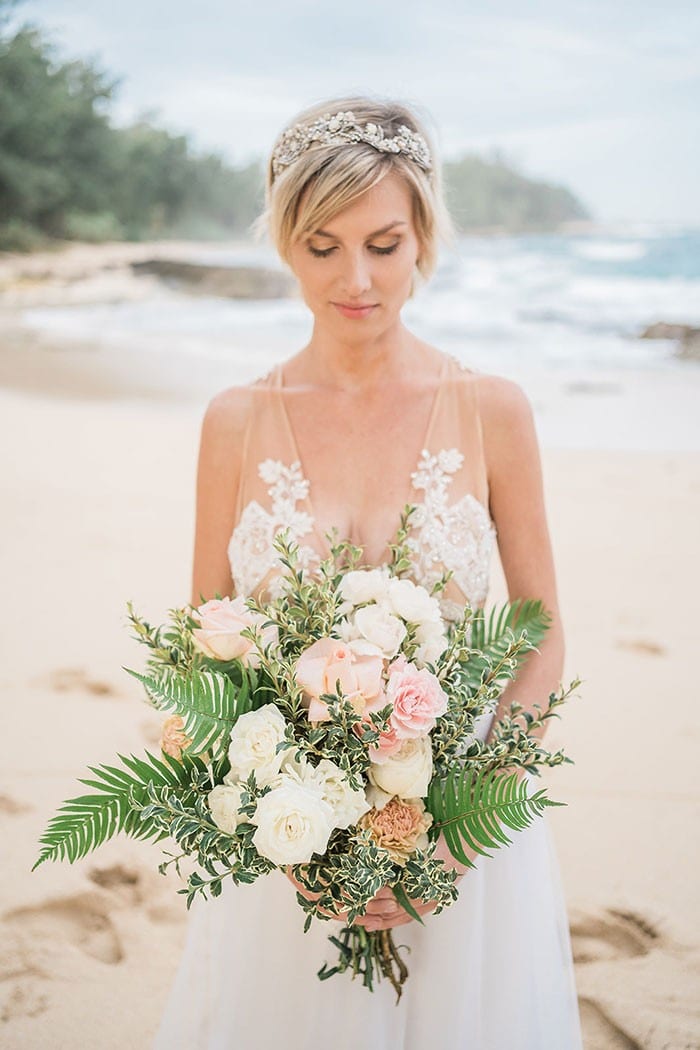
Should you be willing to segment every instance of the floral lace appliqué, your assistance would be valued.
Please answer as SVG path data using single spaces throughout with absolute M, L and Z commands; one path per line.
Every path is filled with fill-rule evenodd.
M 462 465 L 464 457 L 456 448 L 440 450 L 435 456 L 423 449 L 416 471 L 411 474 L 413 487 L 424 492 L 423 501 L 417 501 L 407 542 L 412 553 L 413 575 L 416 582 L 430 589 L 445 569 L 454 571 L 451 581 L 458 589 L 463 600 L 474 606 L 484 603 L 488 590 L 490 558 L 496 531 L 485 506 L 469 493 L 452 505 L 448 505 L 448 492 L 454 475 Z M 268 459 L 259 464 L 258 473 L 267 486 L 272 510 L 266 510 L 256 499 L 247 504 L 229 542 L 228 552 L 235 593 L 251 595 L 281 563 L 272 545 L 276 534 L 287 527 L 290 537 L 299 545 L 301 569 L 313 571 L 321 561 L 317 551 L 298 542 L 314 530 L 313 516 L 297 507 L 308 495 L 310 482 L 303 476 L 299 460 L 288 466 L 278 460 Z M 443 614 L 450 619 L 459 618 L 463 605 L 444 596 L 441 603 Z M 280 594 L 280 576 L 274 572 L 266 586 L 271 598 Z
M 312 569 L 320 560 L 313 548 L 300 544 L 299 540 L 313 530 L 313 518 L 305 511 L 298 509 L 297 504 L 307 497 L 310 482 L 302 476 L 300 461 L 296 461 L 288 466 L 278 460 L 266 459 L 258 465 L 258 474 L 267 485 L 272 509 L 267 511 L 257 500 L 250 501 L 244 509 L 229 541 L 228 553 L 235 593 L 248 596 L 256 590 L 269 574 L 280 567 L 279 557 L 273 547 L 273 540 L 284 528 L 288 529 L 288 537 L 299 545 L 299 561 L 301 569 Z M 280 575 L 275 572 L 267 586 L 271 598 L 279 594 Z
M 453 570 L 452 580 L 466 600 L 473 606 L 484 604 L 488 589 L 490 560 L 497 531 L 485 506 L 469 492 L 452 505 L 448 505 L 448 492 L 454 475 L 462 465 L 464 458 L 457 448 L 440 450 L 436 455 L 423 449 L 416 471 L 412 474 L 412 487 L 425 493 L 412 518 L 412 527 L 407 543 L 412 552 L 412 561 L 416 580 L 430 589 L 445 570 Z M 443 615 L 452 620 L 461 614 L 460 604 L 445 597 L 441 601 Z

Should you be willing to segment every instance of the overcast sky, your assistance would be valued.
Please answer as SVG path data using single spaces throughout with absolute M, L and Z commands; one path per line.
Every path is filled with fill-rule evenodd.
M 351 92 L 400 97 L 430 115 L 442 155 L 452 157 L 465 150 L 502 149 L 525 173 L 568 185 L 601 221 L 631 220 L 700 223 L 700 0 L 632 0 L 628 5 L 609 0 L 539 0 L 491 3 L 359 0 L 334 5 L 320 0 L 203 0 L 197 5 L 188 0 L 27 0 L 17 8 L 12 24 L 30 21 L 48 29 L 61 57 L 91 57 L 113 77 L 122 77 L 112 110 L 116 123 L 128 123 L 147 111 L 171 131 L 187 133 L 196 149 L 215 150 L 236 164 L 268 151 L 279 131 L 298 109 L 324 98 Z

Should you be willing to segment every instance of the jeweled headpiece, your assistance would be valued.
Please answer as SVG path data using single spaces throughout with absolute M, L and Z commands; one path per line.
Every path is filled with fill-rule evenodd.
M 426 171 L 430 171 L 432 166 L 430 150 L 423 136 L 401 124 L 397 134 L 387 138 L 382 127 L 372 122 L 362 125 L 357 122 L 352 110 L 333 114 L 327 113 L 310 124 L 296 124 L 282 134 L 272 153 L 272 167 L 275 177 L 316 142 L 324 144 L 367 143 L 379 151 L 405 154 Z

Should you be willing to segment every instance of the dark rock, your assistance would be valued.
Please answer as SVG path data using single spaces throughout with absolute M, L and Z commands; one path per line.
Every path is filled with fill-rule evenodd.
M 275 299 L 292 297 L 296 290 L 296 281 L 286 272 L 261 267 L 245 266 L 221 266 L 193 263 L 168 259 L 153 259 L 140 262 L 131 262 L 131 268 L 136 275 L 154 275 L 180 290 L 194 294 L 209 295 L 239 299 Z
M 657 322 L 646 327 L 640 334 L 640 338 L 653 339 L 675 339 L 682 340 L 689 336 L 693 336 L 700 335 L 700 329 L 686 324 L 675 324 L 663 322 Z
M 640 338 L 657 339 L 672 339 L 678 341 L 674 353 L 676 357 L 686 360 L 700 360 L 700 328 L 685 324 L 674 324 L 662 322 L 656 322 L 645 329 L 640 334 Z

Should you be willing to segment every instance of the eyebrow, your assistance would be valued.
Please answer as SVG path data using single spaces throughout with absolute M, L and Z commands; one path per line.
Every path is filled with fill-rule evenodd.
M 387 232 L 398 225 L 407 225 L 407 222 L 403 220 L 396 220 L 392 222 L 368 235 L 371 238 Z M 327 231 L 321 230 L 313 230 L 313 235 L 324 237 L 336 240 L 341 239 Z

